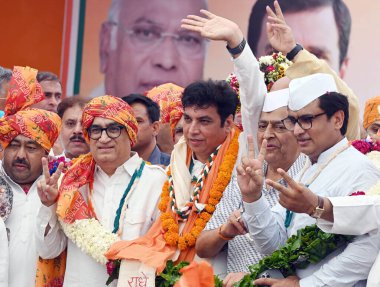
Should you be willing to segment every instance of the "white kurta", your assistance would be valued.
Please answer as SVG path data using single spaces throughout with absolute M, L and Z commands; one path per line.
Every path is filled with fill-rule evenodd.
M 340 234 L 359 235 L 369 233 L 379 233 L 380 229 L 380 196 L 355 196 L 353 197 L 343 197 L 329 198 L 329 199 L 333 205 L 334 223 L 329 222 L 321 219 L 317 221 L 318 226 L 325 232 Z M 372 268 L 368 279 L 367 286 L 380 286 L 380 254 L 379 254 Z
M 4 223 L 1 217 L 0 218 L 0 287 L 7 287 L 8 285 L 8 269 L 9 261 L 8 244 L 8 240 L 6 228 Z
M 37 214 L 41 204 L 36 187 L 36 181 L 34 182 L 27 195 L 19 185 L 14 182 L 6 175 L 2 165 L 1 166 L 0 173 L 11 187 L 13 192 L 13 204 L 11 213 L 5 223 L 10 232 L 9 251 L 9 287 L 25 287 L 34 286 L 35 283 L 36 269 L 38 257 L 36 247 L 36 243 L 34 234 L 35 230 Z
M 138 184 L 129 198 L 121 239 L 126 240 L 132 240 L 137 238 L 146 233 L 158 216 L 158 210 L 157 206 L 160 196 L 162 190 L 162 186 L 167 177 L 165 172 L 161 167 L 150 165 L 145 165 L 142 175 Z M 95 171 L 94 180 L 94 188 L 92 201 L 97 216 L 101 224 L 111 232 L 113 229 L 114 219 L 122 196 L 135 170 L 139 168 L 142 160 L 135 152 L 132 157 L 115 171 L 115 173 L 110 177 L 97 166 Z M 97 286 L 104 286 L 108 277 L 105 266 L 98 263 L 88 255 L 83 252 L 69 239 L 67 245 L 68 250 L 67 255 L 67 262 L 64 282 L 64 286 L 70 287 Z M 67 239 L 61 230 L 55 227 L 57 224 L 57 218 L 51 208 L 42 207 L 38 217 L 37 233 L 38 249 L 39 254 L 44 258 L 53 258 L 59 255 L 65 247 Z M 46 237 L 42 236 L 49 221 L 52 228 Z M 81 189 L 82 194 L 88 194 L 87 186 Z M 116 286 L 115 282 L 108 286 Z
M 348 244 L 345 250 L 337 250 L 318 264 L 309 266 L 306 270 L 299 270 L 298 275 L 300 279 L 300 287 L 321 286 L 352 286 L 358 282 L 366 279 L 378 252 L 380 240 L 377 234 L 358 236 L 352 243 Z M 328 164 L 309 187 L 313 192 L 321 196 L 330 197 L 348 195 L 359 190 L 366 191 L 380 179 L 380 172 L 369 159 L 353 148 L 349 147 Z M 283 245 L 289 237 L 305 226 L 314 224 L 316 220 L 305 214 L 294 214 L 293 219 L 287 230 L 284 225 L 286 210 L 279 204 L 271 210 L 265 198 L 261 197 L 258 201 L 251 203 L 245 203 L 246 212 L 244 216 L 250 232 L 256 243 L 263 253 L 269 254 Z M 317 171 L 339 149 L 348 144 L 348 140 L 344 139 L 321 154 L 318 159 L 304 174 L 301 183 L 308 181 Z M 362 282 L 355 286 L 363 286 Z
M 247 141 L 247 135 L 252 135 L 255 143 L 255 150 L 258 151 L 256 138 L 257 140 L 258 124 L 267 91 L 264 79 L 264 74 L 260 71 L 258 62 L 251 50 L 248 43 L 241 54 L 233 60 L 234 64 L 234 72 L 236 75 L 240 84 L 239 89 L 241 108 L 242 123 L 244 130 L 239 139 L 239 157 L 236 163 L 240 163 L 242 156 L 246 155 L 248 150 Z

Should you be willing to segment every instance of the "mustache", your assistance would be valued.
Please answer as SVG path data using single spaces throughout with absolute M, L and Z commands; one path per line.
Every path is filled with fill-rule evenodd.
M 18 158 L 12 162 L 12 165 L 21 164 L 25 165 L 26 166 L 30 169 L 30 166 L 29 161 L 28 163 L 25 159 L 19 158 Z
M 81 142 L 85 143 L 85 141 L 84 137 L 83 137 L 80 135 L 76 135 L 72 136 L 69 140 L 71 141 L 76 140 L 82 141 Z

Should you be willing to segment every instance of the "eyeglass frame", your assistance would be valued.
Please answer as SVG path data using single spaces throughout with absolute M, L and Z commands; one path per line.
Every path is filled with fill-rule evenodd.
M 102 137 L 103 133 L 103 131 L 105 131 L 108 138 L 112 139 L 116 139 L 116 138 L 120 137 L 121 133 L 123 129 L 126 129 L 126 127 L 122 125 L 118 125 L 112 124 L 104 128 L 99 126 L 100 127 L 95 126 L 100 130 L 100 134 L 99 137 L 95 138 L 94 138 L 91 136 L 92 134 L 91 130 L 93 126 L 91 126 L 86 130 L 90 139 L 94 140 L 98 140 Z M 108 129 L 113 128 L 115 128 L 116 126 L 119 130 L 119 134 L 118 135 L 114 137 L 109 135 L 108 130 Z
M 308 130 L 312 128 L 312 124 L 315 119 L 323 115 L 327 114 L 326 112 L 322 112 L 320 113 L 315 115 L 311 115 L 309 114 L 303 115 L 297 118 L 289 116 L 283 120 L 282 121 L 285 127 L 290 131 L 294 131 L 294 129 L 297 123 L 303 130 Z M 304 128 L 302 124 L 298 121 L 304 119 L 306 122 L 306 117 L 308 122 L 309 120 L 310 126 L 311 127 Z M 292 128 L 288 128 L 286 122 L 291 119 L 292 117 L 294 120 L 294 124 L 292 120 L 293 127 Z
M 150 43 L 150 46 L 148 45 L 147 47 L 152 47 L 156 45 L 159 46 L 162 42 L 165 37 L 170 37 L 176 41 L 178 41 L 178 40 L 181 36 L 176 33 L 166 32 L 161 32 L 160 30 L 159 34 L 160 36 L 157 42 Z M 118 27 L 130 37 L 136 36 L 135 32 L 133 28 L 127 28 L 123 25 L 118 22 L 110 21 L 106 22 L 110 24 L 110 25 Z M 209 43 L 209 40 L 202 37 L 198 39 L 204 44 L 201 44 L 201 46 L 205 46 L 208 41 Z M 203 56 L 200 50 L 199 57 Z M 185 56 L 194 55 L 192 54 L 186 54 Z M 148 42 L 144 45 L 149 44 Z M 178 52 L 180 49 L 177 48 Z

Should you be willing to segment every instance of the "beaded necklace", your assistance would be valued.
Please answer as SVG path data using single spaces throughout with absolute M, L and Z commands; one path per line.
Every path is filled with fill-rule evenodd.
M 350 147 L 350 145 L 348 145 L 342 147 L 335 152 L 324 164 L 320 166 L 315 174 L 308 180 L 303 184 L 308 188 L 312 183 L 320 174 L 329 163 L 333 160 L 341 153 Z M 286 211 L 285 226 L 287 228 L 289 227 L 293 217 L 293 212 L 287 209 Z M 310 160 L 304 167 L 300 174 L 299 181 L 300 183 L 306 171 L 307 170 L 308 170 L 311 165 Z

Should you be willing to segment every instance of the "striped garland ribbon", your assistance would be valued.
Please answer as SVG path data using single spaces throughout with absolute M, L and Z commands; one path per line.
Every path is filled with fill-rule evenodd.
M 176 203 L 173 180 L 171 174 L 169 177 L 169 188 L 170 202 L 170 206 L 173 212 L 177 214 L 182 221 L 186 221 L 190 214 L 193 204 L 195 207 L 198 214 L 203 210 L 205 205 L 199 203 L 200 194 L 203 188 L 206 179 L 213 165 L 215 159 L 221 146 L 220 144 L 213 153 L 209 157 L 202 170 L 200 174 L 201 175 L 197 180 L 194 187 L 190 200 L 182 209 L 178 209 Z

